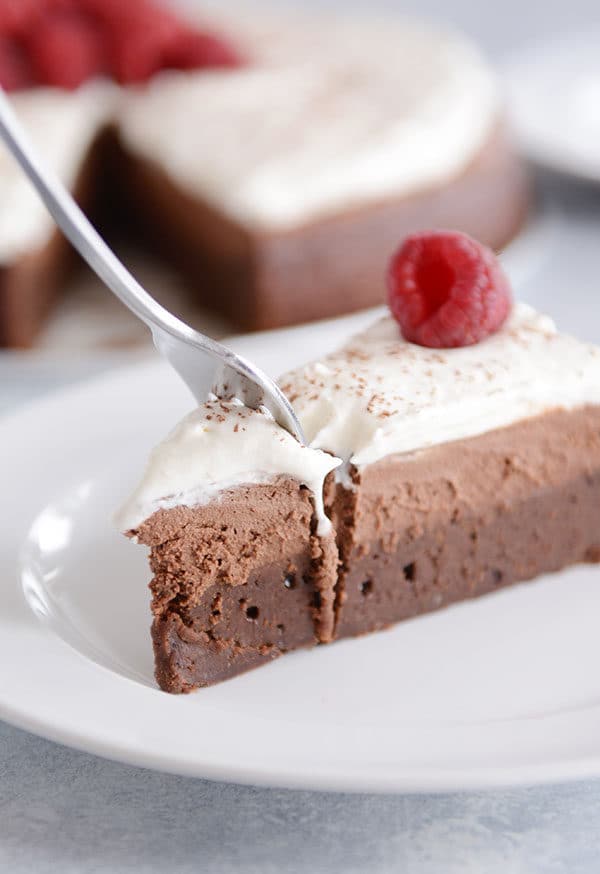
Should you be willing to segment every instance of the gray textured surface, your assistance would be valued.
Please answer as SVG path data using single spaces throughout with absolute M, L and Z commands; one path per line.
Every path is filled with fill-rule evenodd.
M 126 767 L 63 748 L 0 723 L 0 871 L 15 874 L 129 872 L 234 872 L 264 874 L 275 872 L 407 872 L 417 874 L 593 874 L 600 870 L 600 782 L 465 795 L 406 797 L 355 796 L 262 790 L 185 779 Z M 564 213 L 555 244 L 540 276 L 523 294 L 552 311 L 568 330 L 573 286 L 587 299 L 590 310 L 590 339 L 598 339 L 600 321 L 599 274 L 600 193 L 546 183 Z M 423 0 L 400 4 L 388 0 L 387 7 L 442 13 L 477 36 L 496 57 L 528 37 L 600 20 L 600 6 L 593 0 L 486 3 L 473 0 Z M 104 365 L 86 363 L 75 373 L 58 365 L 43 368 L 28 359 L 0 356 L 0 410 Z
M 108 872 L 183 872 L 270 874 L 277 872 L 372 872 L 418 872 L 424 874 L 543 874 L 597 872 L 600 855 L 600 785 L 582 783 L 556 789 L 533 789 L 490 794 L 408 797 L 352 796 L 266 790 L 213 784 L 125 767 L 72 751 L 0 725 L 0 870 L 8 872 L 49 872 L 97 874 Z

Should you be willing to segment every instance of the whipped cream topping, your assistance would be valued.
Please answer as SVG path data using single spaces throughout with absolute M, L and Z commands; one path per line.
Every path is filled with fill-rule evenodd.
M 208 503 L 225 490 L 242 484 L 271 482 L 281 475 L 289 475 L 311 488 L 322 534 L 329 526 L 323 510 L 323 482 L 332 469 L 341 481 L 346 483 L 348 463 L 360 468 L 396 453 L 410 453 L 447 442 L 476 436 L 555 409 L 572 409 L 589 404 L 600 404 L 600 349 L 558 332 L 552 320 L 524 304 L 516 304 L 503 329 L 477 345 L 455 349 L 427 349 L 404 341 L 393 318 L 383 318 L 338 351 L 284 376 L 280 381 L 302 423 L 311 448 L 302 446 L 266 413 L 249 409 L 236 402 L 211 401 L 189 415 L 153 453 L 141 484 L 119 514 L 118 525 L 125 532 L 136 528 L 157 509 Z
M 280 383 L 298 415 L 310 446 L 329 451 L 360 468 L 394 453 L 408 453 L 450 441 L 472 437 L 557 408 L 569 409 L 600 402 L 600 349 L 559 333 L 551 319 L 522 304 L 516 304 L 502 330 L 476 345 L 454 349 L 429 349 L 408 343 L 401 337 L 397 323 L 390 317 L 383 318 L 338 351 L 282 377 Z
M 327 533 L 330 525 L 323 508 L 323 486 L 326 475 L 340 464 L 340 460 L 326 453 L 302 446 L 265 411 L 251 410 L 240 403 L 215 400 L 208 402 L 189 414 L 151 454 L 143 479 L 134 493 L 117 515 L 116 523 L 123 532 L 134 530 L 157 510 L 181 506 L 198 506 L 218 498 L 223 491 L 240 485 L 270 482 L 282 475 L 292 477 L 308 487 L 313 495 L 319 533 Z
M 46 163 L 69 189 L 73 188 L 90 147 L 100 128 L 106 124 L 114 111 L 118 89 L 107 82 L 93 82 L 73 93 L 51 88 L 40 88 L 11 95 L 11 100 L 17 115 Z M 45 245 L 55 230 L 55 224 L 32 185 L 6 149 L 0 146 L 0 262 L 9 263 L 20 256 Z
M 160 75 L 145 89 L 125 97 L 119 121 L 122 136 L 129 149 L 159 166 L 177 185 L 218 207 L 232 218 L 266 229 L 285 229 L 340 210 L 442 184 L 462 173 L 483 145 L 497 120 L 498 104 L 494 78 L 474 46 L 455 33 L 399 18 L 287 14 L 235 8 L 219 9 L 217 3 L 206 15 L 212 26 L 229 35 L 248 57 L 249 65 L 234 71 Z

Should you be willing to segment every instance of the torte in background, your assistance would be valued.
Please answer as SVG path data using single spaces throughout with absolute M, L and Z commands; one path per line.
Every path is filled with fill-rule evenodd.
M 423 226 L 457 227 L 498 250 L 517 232 L 527 209 L 528 191 L 522 168 L 507 139 L 496 79 L 477 49 L 464 37 L 445 28 L 394 17 L 286 13 L 264 6 L 200 3 L 193 21 L 183 22 L 146 0 L 124 3 L 95 0 L 39 0 L 21 4 L 0 0 L 0 81 L 13 92 L 14 106 L 46 158 L 103 228 L 118 223 L 186 275 L 193 295 L 244 329 L 269 328 L 340 314 L 378 303 L 382 294 L 380 265 L 401 235 Z M 5 345 L 31 345 L 64 278 L 69 259 L 49 217 L 8 155 L 0 152 L 0 341 Z

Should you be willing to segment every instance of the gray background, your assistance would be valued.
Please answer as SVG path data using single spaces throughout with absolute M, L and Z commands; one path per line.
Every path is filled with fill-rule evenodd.
M 224 785 L 163 775 L 119 765 L 63 748 L 0 723 L 0 872 L 26 872 L 195 872 L 384 872 L 399 871 L 420 874 L 494 874 L 599 872 L 600 868 L 600 782 L 467 795 L 395 797 L 278 791 Z M 590 339 L 597 339 L 600 311 L 597 274 L 599 269 L 600 193 L 546 177 L 541 182 L 560 208 L 558 233 L 540 273 L 520 293 L 554 313 L 567 330 L 572 316 L 574 286 L 590 306 Z M 535 36 L 600 24 L 600 5 L 596 0 L 487 2 L 480 0 L 424 0 L 402 4 L 380 0 L 380 7 L 444 16 L 477 38 L 497 61 Z M 9 408 L 30 397 L 106 366 L 106 361 L 48 364 L 6 354 L 0 356 L 0 408 Z M 341 2 L 313 2 L 307 5 L 336 6 Z

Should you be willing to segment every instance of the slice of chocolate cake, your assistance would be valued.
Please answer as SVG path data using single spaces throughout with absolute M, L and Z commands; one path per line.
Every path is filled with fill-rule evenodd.
M 558 333 L 552 321 L 523 303 L 512 306 L 509 285 L 492 253 L 463 234 L 436 232 L 409 237 L 393 259 L 388 276 L 391 312 L 338 351 L 284 376 L 281 383 L 301 422 L 310 447 L 301 446 L 266 415 L 234 404 L 210 404 L 188 418 L 155 452 L 140 488 L 121 516 L 121 529 L 151 547 L 154 636 L 158 683 L 167 691 L 184 691 L 225 678 L 291 649 L 382 629 L 394 622 L 580 562 L 600 562 L 600 349 Z
M 460 349 L 428 349 L 403 341 L 395 321 L 386 317 L 339 351 L 282 379 L 311 443 L 345 460 L 302 447 L 267 418 L 237 406 L 220 408 L 217 422 L 211 405 L 189 417 L 155 452 L 142 485 L 121 516 L 120 527 L 151 547 L 154 643 L 159 684 L 169 692 L 185 691 L 229 677 L 292 649 L 379 629 L 399 620 L 582 561 L 600 561 L 600 350 L 558 333 L 550 320 L 519 304 L 502 329 L 481 343 Z M 329 532 L 319 507 L 324 478 L 332 469 L 325 485 L 325 510 L 336 534 Z

